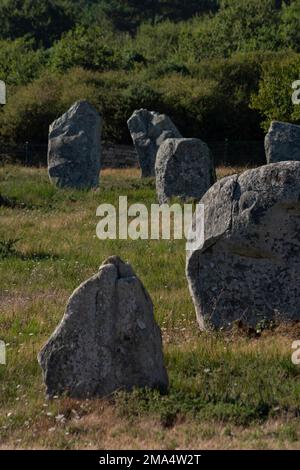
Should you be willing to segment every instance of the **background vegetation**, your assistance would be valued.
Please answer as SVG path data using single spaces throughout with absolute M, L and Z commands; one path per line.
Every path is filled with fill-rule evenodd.
M 6 142 L 46 142 L 49 123 L 68 108 L 76 99 L 87 98 L 103 113 L 105 119 L 104 138 L 107 142 L 130 143 L 126 122 L 134 109 L 144 107 L 167 112 L 185 136 L 195 136 L 208 140 L 261 140 L 265 129 L 273 118 L 300 123 L 300 107 L 293 106 L 291 100 L 291 82 L 300 78 L 300 0 L 281 1 L 275 0 L 222 0 L 184 1 L 150 0 L 141 2 L 134 0 L 0 0 L 0 78 L 8 83 L 9 103 L 0 111 L 0 139 Z

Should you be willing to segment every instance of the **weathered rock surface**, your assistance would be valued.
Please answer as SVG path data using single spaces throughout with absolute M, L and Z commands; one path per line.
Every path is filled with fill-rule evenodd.
M 146 290 L 129 265 L 124 263 L 118 257 L 110 257 L 100 268 L 98 273 L 75 290 L 69 301 L 62 321 L 39 355 L 39 361 L 43 370 L 48 396 L 66 394 L 72 397 L 106 396 L 120 389 L 130 390 L 134 387 L 157 388 L 165 392 L 169 384 L 163 361 L 162 344 L 160 330 L 154 319 L 152 302 Z
M 300 126 L 284 122 L 272 121 L 269 131 L 265 138 L 265 149 L 267 161 L 269 163 L 274 163 L 284 161 L 300 161 Z
M 99 176 L 101 165 L 101 118 L 96 110 L 87 101 L 78 101 L 64 114 L 51 124 L 49 131 L 48 156 L 48 171 L 51 182 L 60 187 L 66 187 L 82 189 L 99 187 Z
M 205 229 L 204 243 L 187 253 L 187 277 L 201 329 L 230 327 L 234 321 L 240 320 L 247 326 L 255 326 L 263 320 L 291 321 L 300 320 L 300 162 L 284 162 L 268 165 L 220 180 L 205 194 L 201 201 L 205 207 L 204 225 Z
M 155 162 L 158 149 L 162 142 L 169 138 L 180 138 L 181 134 L 168 116 L 144 109 L 136 110 L 128 121 L 128 127 L 137 152 L 141 169 L 141 173 L 142 177 L 146 177 L 155 176 Z
M 160 204 L 168 202 L 169 199 L 176 196 L 186 200 L 191 198 L 199 200 L 215 182 L 215 173 L 213 161 L 209 148 L 205 143 L 198 139 L 167 139 L 160 147 L 157 154 L 155 170 L 156 174 L 156 187 L 158 199 Z

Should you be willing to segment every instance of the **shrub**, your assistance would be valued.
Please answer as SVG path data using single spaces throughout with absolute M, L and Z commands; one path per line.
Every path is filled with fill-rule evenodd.
M 0 41 L 0 78 L 8 84 L 15 85 L 25 84 L 38 77 L 47 60 L 47 54 L 43 49 L 35 50 L 34 47 L 34 41 L 22 38 L 12 41 L 4 40 Z
M 9 87 L 10 99 L 0 114 L 0 136 L 4 139 L 19 142 L 46 142 L 50 123 L 69 108 L 71 104 L 80 99 L 86 99 L 102 113 L 104 122 L 103 133 L 103 140 L 107 142 L 124 143 L 132 143 L 127 127 L 127 121 L 134 110 L 142 107 L 167 113 L 171 118 L 184 136 L 201 138 L 208 141 L 233 140 L 260 140 L 264 137 L 260 126 L 261 114 L 266 118 L 283 118 L 295 121 L 300 107 L 291 106 L 291 83 L 300 77 L 299 56 L 295 53 L 283 59 L 282 54 L 243 53 L 234 55 L 229 59 L 210 59 L 191 65 L 187 75 L 181 72 L 159 73 L 160 63 L 155 70 L 151 67 L 135 67 L 129 71 L 120 70 L 99 72 L 77 68 L 69 69 L 64 75 L 57 72 L 44 73 L 34 82 L 17 87 Z M 260 84 L 260 80 L 263 69 L 263 78 Z M 282 93 L 282 86 L 287 91 Z M 273 103 L 274 93 L 277 98 Z
M 159 79 L 154 82 L 156 87 L 164 98 L 165 109 L 178 126 L 181 133 L 187 137 L 201 137 L 206 139 L 210 133 L 212 124 L 211 116 L 214 110 L 216 110 L 218 98 L 217 82 L 212 80 L 200 80 L 196 78 L 189 77 L 173 74 Z
M 50 47 L 54 41 L 60 38 L 62 33 L 72 27 L 74 23 L 71 15 L 68 14 L 61 0 L 45 0 L 41 1 L 35 0 L 6 0 L 0 2 L 0 37 L 3 39 L 14 39 L 22 37 L 30 37 L 35 38 L 36 42 L 46 47 Z
M 284 45 L 292 49 L 297 52 L 300 52 L 300 30 L 299 26 L 300 10 L 300 0 L 295 0 L 289 5 L 283 4 L 283 8 L 281 18 L 281 23 L 280 31 L 282 39 Z
M 73 67 L 82 67 L 87 69 L 100 71 L 114 69 L 120 60 L 117 50 L 111 39 L 105 37 L 103 30 L 95 25 L 91 28 L 80 26 L 75 29 L 66 33 L 60 41 L 56 42 L 51 51 L 50 65 L 54 70 L 65 71 Z
M 280 22 L 280 13 L 276 7 L 276 0 L 263 0 L 259 1 L 255 0 L 222 0 L 219 12 L 214 17 L 197 18 L 192 21 L 181 31 L 180 40 L 182 51 L 186 50 L 185 54 L 193 57 L 196 62 L 209 57 L 228 57 L 237 52 L 247 52 L 260 50 L 265 51 L 278 49 L 282 45 L 278 33 L 278 29 Z
M 13 96 L 10 92 L 10 99 L 0 115 L 0 134 L 3 139 L 19 142 L 32 141 L 40 142 L 44 141 L 48 131 L 49 124 L 53 119 L 57 112 L 58 89 L 57 82 L 48 76 L 43 76 L 41 79 L 37 80 L 30 85 L 19 87 Z
M 260 77 L 262 72 L 262 65 L 267 62 L 273 59 L 274 54 L 259 53 L 239 53 L 234 55 L 229 59 L 213 59 L 203 61 L 194 69 L 192 69 L 192 73 L 202 79 L 214 78 L 218 84 L 218 93 L 220 100 L 218 103 L 219 109 L 216 109 L 214 119 L 218 114 L 222 116 L 222 120 L 218 117 L 221 127 L 221 133 L 223 138 L 228 138 L 232 140 L 261 140 L 263 137 L 260 127 L 260 115 L 257 110 L 250 108 L 252 94 L 258 91 Z
M 167 60 L 169 58 L 177 51 L 178 47 L 179 35 L 181 24 L 176 24 L 169 21 L 166 21 L 154 26 L 149 24 L 144 24 L 140 27 L 134 40 L 134 46 L 138 52 L 142 54 L 146 58 L 148 62 L 155 63 Z
M 292 95 L 293 91 L 292 86 L 293 81 L 300 79 L 300 54 L 291 54 L 287 56 L 281 56 L 269 63 L 264 64 L 258 92 L 253 95 L 251 103 L 252 108 L 260 112 L 263 118 L 262 127 L 267 130 L 272 120 L 288 121 L 294 123 L 300 123 L 300 106 L 297 106 L 292 103 Z
M 46 142 L 50 123 L 69 108 L 74 102 L 80 99 L 86 99 L 92 104 L 103 114 L 104 122 L 103 136 L 104 140 L 118 142 L 130 142 L 126 121 L 135 109 L 143 106 L 151 108 L 157 108 L 161 100 L 161 95 L 137 77 L 133 79 L 123 72 L 95 73 L 78 68 L 71 70 L 63 76 L 55 73 L 45 73 L 37 80 L 30 84 L 17 88 L 0 115 L 0 136 L 4 139 L 16 142 Z

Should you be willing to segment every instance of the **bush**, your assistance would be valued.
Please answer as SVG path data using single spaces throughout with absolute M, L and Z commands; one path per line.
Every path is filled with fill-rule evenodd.
M 102 71 L 116 68 L 121 59 L 118 53 L 118 50 L 111 37 L 110 38 L 105 35 L 102 29 L 96 26 L 90 28 L 86 27 L 80 26 L 64 35 L 62 39 L 54 45 L 51 52 L 50 65 L 53 70 L 65 71 L 73 67 L 82 67 L 91 70 L 95 70 Z
M 31 37 L 35 39 L 36 43 L 46 47 L 50 47 L 54 41 L 60 38 L 63 32 L 68 30 L 74 25 L 72 16 L 68 14 L 64 6 L 64 2 L 60 0 L 45 0 L 41 1 L 35 0 L 1 0 L 0 5 L 0 38 L 13 40 L 14 39 L 24 37 Z
M 129 72 L 120 70 L 104 72 L 97 72 L 76 68 L 70 69 L 63 75 L 56 72 L 45 73 L 31 84 L 9 89 L 10 99 L 0 115 L 0 137 L 18 142 L 46 142 L 50 123 L 69 108 L 76 100 L 86 99 L 102 113 L 104 121 L 103 138 L 106 142 L 132 143 L 127 127 L 127 120 L 135 109 L 146 108 L 168 114 L 184 136 L 197 137 L 212 141 L 228 139 L 235 140 L 248 140 L 261 139 L 263 135 L 260 128 L 260 115 L 258 108 L 249 109 L 251 94 L 257 93 L 263 58 L 262 54 L 239 54 L 229 60 L 217 59 L 202 62 L 193 66 L 189 74 L 178 73 L 158 74 L 151 68 L 134 69 Z M 270 61 L 275 57 L 271 55 L 264 60 Z
M 295 0 L 289 5 L 284 4 L 281 17 L 282 22 L 280 30 L 282 40 L 285 46 L 290 48 L 297 52 L 300 52 L 300 29 L 299 25 L 300 11 L 300 0 Z
M 251 103 L 252 108 L 260 112 L 263 118 L 262 126 L 264 130 L 267 130 L 272 120 L 288 121 L 294 123 L 300 123 L 300 105 L 297 106 L 292 103 L 292 95 L 293 91 L 292 86 L 293 82 L 300 79 L 300 54 L 289 54 L 291 55 L 278 57 L 278 59 L 264 65 L 258 92 L 253 95 Z
M 0 115 L 0 134 L 2 138 L 16 142 L 22 142 L 34 140 L 38 142 L 44 141 L 48 131 L 49 124 L 56 114 L 57 110 L 58 89 L 57 84 L 52 78 L 44 76 L 30 85 L 19 87 L 14 95 L 11 94 L 7 104 Z
M 252 94 L 258 91 L 260 78 L 263 64 L 272 60 L 275 54 L 258 52 L 259 53 L 241 53 L 233 55 L 230 59 L 218 59 L 202 61 L 196 69 L 192 69 L 192 73 L 202 79 L 207 79 L 213 76 L 218 84 L 218 94 L 220 99 L 218 104 L 219 108 L 215 110 L 215 114 L 212 118 L 218 117 L 220 124 L 222 139 L 228 138 L 232 140 L 259 140 L 263 138 L 260 126 L 260 115 L 258 111 L 250 108 Z
M 263 136 L 260 126 L 260 115 L 258 111 L 250 108 L 251 97 L 258 89 L 262 64 L 273 59 L 273 54 L 266 55 L 261 53 L 249 53 L 247 54 L 236 54 L 230 59 L 212 59 L 201 62 L 190 67 L 189 76 L 173 75 L 157 78 L 156 86 L 164 96 L 164 101 L 185 135 L 199 136 L 207 140 L 223 140 L 227 138 L 233 140 L 261 140 Z
M 71 70 L 63 76 L 53 73 L 46 73 L 39 79 L 28 85 L 20 87 L 14 93 L 0 115 L 0 135 L 2 139 L 18 142 L 30 141 L 40 143 L 47 141 L 49 124 L 68 109 L 74 102 L 80 99 L 86 99 L 98 109 L 103 115 L 104 122 L 103 137 L 105 141 L 124 142 L 130 142 L 126 121 L 135 109 L 143 106 L 151 108 L 157 108 L 161 100 L 161 95 L 137 77 L 135 81 L 124 72 L 95 73 L 78 68 Z
M 171 58 L 175 54 L 178 49 L 179 41 L 179 33 L 181 28 L 181 24 L 175 24 L 170 21 L 166 21 L 154 26 L 149 24 L 143 24 L 139 29 L 136 36 L 133 41 L 134 46 L 138 52 L 142 54 L 146 58 L 148 62 L 156 64 L 159 62 L 163 62 Z
M 25 84 L 38 77 L 46 63 L 47 59 L 47 53 L 42 49 L 34 50 L 34 40 L 19 39 L 12 41 L 4 40 L 0 41 L 0 78 L 8 84 L 15 85 Z
M 9 86 L 9 99 L 0 116 L 0 135 L 2 139 L 17 142 L 47 143 L 49 124 L 68 109 L 77 100 L 86 99 L 102 113 L 104 122 L 103 133 L 103 140 L 107 142 L 122 143 L 132 143 L 127 127 L 127 120 L 135 109 L 146 108 L 168 114 L 184 136 L 201 138 L 207 141 L 242 140 L 263 140 L 263 132 L 260 126 L 261 114 L 268 122 L 273 118 L 296 121 L 299 108 L 291 104 L 291 83 L 300 77 L 298 54 L 283 55 L 278 53 L 236 53 L 230 59 L 216 58 L 191 64 L 189 70 L 161 70 L 162 62 L 155 67 L 139 64 L 129 71 L 121 70 L 99 72 L 77 68 L 69 69 L 63 74 L 57 72 L 43 73 L 41 77 L 29 84 L 16 87 Z
M 195 62 L 198 62 L 205 58 L 215 57 L 224 58 L 229 57 L 233 54 L 239 52 L 272 51 L 276 50 L 282 46 L 281 40 L 278 34 L 278 30 L 280 23 L 280 12 L 276 7 L 276 0 L 227 0 L 223 0 L 219 11 L 214 17 L 208 16 L 201 18 L 196 18 L 185 25 L 180 32 L 180 43 L 182 52 L 185 58 L 193 57 Z

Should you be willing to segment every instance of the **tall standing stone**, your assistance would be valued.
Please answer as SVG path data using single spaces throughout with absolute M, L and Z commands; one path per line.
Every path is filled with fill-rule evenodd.
M 101 118 L 96 110 L 86 101 L 78 101 L 64 114 L 51 124 L 49 132 L 48 155 L 48 171 L 51 182 L 60 187 L 65 187 L 81 189 L 88 188 L 96 188 L 99 184 L 99 175 L 101 167 Z
M 187 253 L 187 278 L 201 329 L 214 328 L 228 328 L 238 319 L 248 326 L 255 326 L 263 320 L 291 321 L 300 319 L 300 244 L 299 240 L 300 228 L 300 162 L 282 162 L 247 171 L 240 176 L 234 175 L 218 181 L 205 195 L 201 201 L 205 207 L 204 225 L 205 233 L 204 242 Z
M 215 170 L 211 153 L 207 145 L 199 139 L 167 139 L 160 147 L 157 154 L 155 170 L 156 174 L 156 187 L 158 199 L 160 204 L 168 202 L 171 197 L 178 197 L 184 200 L 193 199 L 199 200 L 215 182 Z
M 300 161 L 300 126 L 288 123 L 273 121 L 271 124 L 269 131 L 265 138 L 265 148 L 267 163 L 274 163 L 284 161 Z
M 75 290 L 69 301 L 62 321 L 40 353 L 39 361 L 43 370 L 48 396 L 66 394 L 72 397 L 84 398 L 94 396 L 104 397 L 119 390 L 130 390 L 134 388 L 156 388 L 165 392 L 168 387 L 168 379 L 163 360 L 162 343 L 160 330 L 154 319 L 153 305 L 149 295 L 139 279 L 135 275 L 130 265 L 126 264 L 116 257 L 110 257 L 100 268 L 98 273 Z
M 169 138 L 177 138 L 181 137 L 181 134 L 168 116 L 157 112 L 140 109 L 141 110 L 136 110 L 128 121 L 128 127 L 137 152 L 141 169 L 141 173 L 142 177 L 146 177 L 155 176 L 155 162 L 158 149 L 162 142 Z

